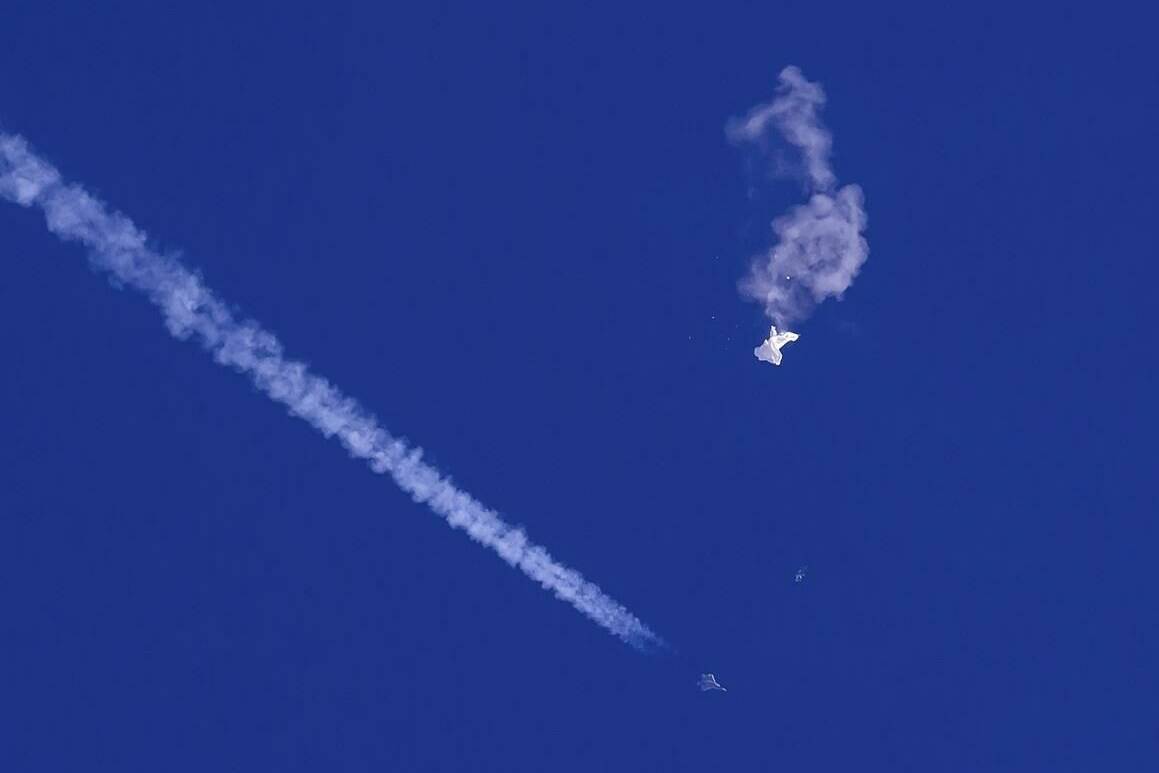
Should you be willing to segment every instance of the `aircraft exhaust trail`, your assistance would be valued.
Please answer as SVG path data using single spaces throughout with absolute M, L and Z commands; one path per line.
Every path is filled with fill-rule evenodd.
M 57 169 L 33 153 L 23 137 L 0 133 L 0 197 L 44 212 L 49 230 L 61 239 L 86 245 L 94 266 L 111 274 L 117 281 L 146 295 L 161 310 L 170 333 L 179 339 L 195 339 L 221 364 L 247 375 L 258 389 L 329 438 L 335 436 L 353 457 L 365 460 L 376 473 L 389 474 L 402 490 L 459 529 L 629 645 L 644 651 L 664 646 L 664 641 L 629 611 L 575 571 L 553 559 L 546 550 L 530 541 L 522 529 L 511 526 L 422 459 L 422 452 L 389 434 L 368 411 L 321 377 L 311 373 L 304 363 L 286 358 L 276 337 L 251 320 L 239 320 L 196 274 L 148 245 L 146 236 L 126 216 L 110 210 L 80 186 L 65 183 Z

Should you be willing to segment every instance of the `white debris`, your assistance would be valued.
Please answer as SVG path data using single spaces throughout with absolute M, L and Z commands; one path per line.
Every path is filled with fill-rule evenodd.
M 701 691 L 710 691 L 712 690 L 727 691 L 727 689 L 721 686 L 716 680 L 712 673 L 706 673 L 699 676 L 698 685 Z
M 787 344 L 799 339 L 799 334 L 788 331 L 778 333 L 774 324 L 771 328 L 769 336 L 761 345 L 754 349 L 754 355 L 760 360 L 779 366 L 782 360 L 781 348 Z

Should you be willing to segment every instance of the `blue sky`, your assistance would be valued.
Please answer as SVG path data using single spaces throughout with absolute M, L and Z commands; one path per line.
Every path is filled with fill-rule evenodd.
M 924 11 L 801 4 L 692 9 L 388 8 L 377 5 L 14 3 L 0 31 L 0 122 L 202 274 L 206 282 L 476 495 L 630 609 L 673 645 L 666 654 L 639 654 L 536 587 L 189 344 L 171 339 L 152 305 L 89 269 L 82 249 L 52 237 L 36 211 L 0 206 L 0 240 L 10 274 L 0 286 L 0 319 L 10 375 L 0 383 L 7 430 L 0 446 L 0 768 L 15 770 L 881 770 L 1146 770 L 1159 758 L 1155 722 L 1155 349 L 1146 313 L 1157 276 L 1151 232 L 1156 104 L 1148 19 L 1100 9 Z M 865 190 L 870 258 L 843 300 L 820 305 L 777 370 L 751 357 L 768 323 L 736 290 L 752 255 L 770 243 L 770 219 L 802 200 L 800 183 L 771 179 L 723 134 L 726 120 L 772 97 L 777 72 L 791 63 L 825 87 L 837 177 Z M 713 670 L 729 693 L 697 693 L 699 671 Z

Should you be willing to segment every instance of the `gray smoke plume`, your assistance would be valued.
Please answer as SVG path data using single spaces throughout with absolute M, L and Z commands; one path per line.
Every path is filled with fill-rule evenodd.
M 756 106 L 743 118 L 730 120 L 725 130 L 733 142 L 754 144 L 766 152 L 777 134 L 803 156 L 803 176 L 810 199 L 773 220 L 772 226 L 777 241 L 764 253 L 755 257 L 749 275 L 740 281 L 742 295 L 762 303 L 769 318 L 783 329 L 806 317 L 818 303 L 830 297 L 839 297 L 852 283 L 868 255 L 868 245 L 863 235 L 867 221 L 861 188 L 853 184 L 837 189 L 837 179 L 829 161 L 833 140 L 818 114 L 826 99 L 821 86 L 806 80 L 799 69 L 790 65 L 780 73 L 776 96 L 773 102 Z

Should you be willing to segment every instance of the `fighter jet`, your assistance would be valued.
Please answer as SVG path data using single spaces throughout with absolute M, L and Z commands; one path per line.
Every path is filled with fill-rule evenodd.
M 706 673 L 701 675 L 698 681 L 698 685 L 701 691 L 709 691 L 714 690 L 727 691 L 727 689 L 721 686 L 716 680 L 712 673 Z
M 771 328 L 769 336 L 760 346 L 754 349 L 754 355 L 759 359 L 779 366 L 782 360 L 781 348 L 791 342 L 798 340 L 799 334 L 792 332 L 786 331 L 779 334 L 774 324 Z

